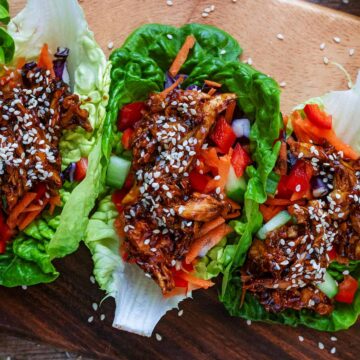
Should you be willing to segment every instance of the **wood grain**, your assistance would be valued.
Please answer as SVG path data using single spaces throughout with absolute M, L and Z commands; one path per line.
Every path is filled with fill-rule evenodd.
M 163 340 L 147 339 L 114 330 L 111 326 L 114 304 L 111 299 L 106 300 L 96 313 L 91 307 L 93 302 L 99 303 L 104 295 L 89 280 L 91 273 L 91 260 L 86 249 L 82 248 L 75 254 L 57 263 L 62 276 L 55 283 L 26 289 L 0 289 L 0 332 L 47 343 L 71 352 L 84 354 L 94 358 L 115 359 L 251 359 L 326 359 L 334 357 L 329 354 L 331 347 L 336 346 L 337 356 L 343 359 L 355 359 L 360 351 L 358 336 L 360 328 L 359 323 L 349 331 L 339 333 L 337 343 L 330 342 L 330 335 L 302 328 L 298 329 L 264 324 L 253 324 L 249 327 L 243 320 L 230 317 L 219 303 L 215 289 L 205 292 L 196 292 L 194 300 L 183 303 L 184 314 L 180 319 L 175 311 L 170 312 L 156 328 L 156 332 L 163 336 Z M 107 43 L 112 40 L 118 47 L 131 30 L 145 22 L 162 22 L 177 25 L 187 22 L 203 22 L 220 26 L 236 37 L 245 49 L 244 58 L 251 56 L 254 66 L 282 81 L 287 83 L 282 96 L 282 108 L 286 111 L 302 100 L 334 88 L 343 88 L 347 85 L 343 76 L 335 67 L 323 65 L 323 55 L 342 63 L 354 77 L 360 62 L 360 22 L 357 18 L 290 0 L 238 0 L 236 4 L 226 0 L 211 0 L 216 6 L 215 12 L 205 19 L 200 16 L 208 1 L 174 1 L 174 7 L 167 7 L 164 0 L 84 0 L 82 3 L 90 25 L 102 47 L 108 54 Z M 35 345 L 29 351 L 16 359 L 46 359 L 47 354 L 37 350 Z M 0 339 L 0 358 L 11 354 L 12 349 L 4 345 Z M 22 7 L 24 0 L 13 0 L 11 5 L 14 14 Z M 48 358 L 67 358 L 67 354 L 52 350 Z M 356 54 L 350 58 L 347 51 L 350 46 L 356 48 Z M 328 48 L 323 52 L 318 49 L 321 42 L 326 42 Z M 333 35 L 343 38 L 339 45 L 332 41 Z M 276 33 L 284 33 L 285 41 L 276 40 Z M 317 348 L 319 340 L 325 344 L 326 349 L 322 351 Z M 298 342 L 298 335 L 304 336 L 305 342 Z M 102 322 L 99 318 L 103 312 L 107 318 Z M 94 322 L 88 323 L 88 316 L 94 316 Z M 331 0 L 333 6 L 340 5 Z

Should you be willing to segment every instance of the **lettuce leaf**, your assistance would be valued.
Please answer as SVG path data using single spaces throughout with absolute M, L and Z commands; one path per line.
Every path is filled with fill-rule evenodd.
M 0 256 L 0 285 L 8 286 L 31 285 L 54 280 L 58 274 L 51 262 L 52 258 L 62 257 L 76 250 L 80 241 L 84 236 L 90 211 L 94 207 L 96 198 L 103 189 L 101 178 L 101 137 L 108 97 L 110 64 L 107 64 L 105 56 L 89 30 L 82 11 L 76 0 L 66 0 L 59 2 L 28 0 L 26 7 L 8 24 L 8 32 L 15 41 L 16 49 L 14 63 L 19 56 L 31 60 L 37 58 L 44 43 L 48 43 L 50 51 L 54 53 L 58 47 L 68 47 L 70 51 L 68 66 L 71 88 L 81 99 L 82 105 L 89 113 L 89 120 L 94 130 L 91 134 L 80 128 L 65 132 L 60 143 L 60 150 L 62 157 L 62 169 L 70 163 L 77 161 L 82 157 L 89 157 L 89 165 L 86 177 L 80 184 L 65 184 L 61 191 L 62 205 L 52 216 L 46 213 L 34 222 L 9 245 L 5 254 Z
M 335 309 L 330 316 L 321 316 L 310 311 L 306 310 L 299 311 L 287 310 L 277 314 L 267 312 L 252 294 L 246 294 L 243 305 L 240 308 L 241 294 L 241 282 L 238 268 L 234 272 L 229 282 L 227 289 L 222 295 L 222 300 L 231 315 L 238 316 L 255 321 L 263 321 L 288 325 L 293 326 L 304 325 L 322 331 L 336 331 L 347 329 L 355 323 L 360 314 L 360 290 L 357 291 L 353 304 L 335 303 Z M 356 84 L 351 90 L 329 92 L 321 97 L 311 99 L 295 108 L 297 110 L 302 110 L 306 103 L 315 103 L 320 105 L 328 113 L 332 115 L 333 119 L 333 124 L 336 134 L 345 142 L 349 144 L 360 153 L 360 128 L 358 120 L 360 116 L 360 72 Z M 342 272 L 346 270 L 360 282 L 360 261 L 350 261 L 348 265 L 340 264 L 336 262 L 332 262 L 327 270 L 338 282 L 342 281 L 344 276 Z M 251 238 L 247 238 L 244 242 L 240 241 L 241 245 L 239 267 L 243 264 L 248 248 L 245 244 L 248 240 L 251 245 Z M 239 231 L 243 226 L 240 224 Z
M 165 74 L 188 34 L 194 35 L 197 41 L 181 71 L 189 76 L 183 86 L 193 84 L 202 85 L 205 78 L 223 83 L 222 90 L 237 93 L 239 106 L 252 122 L 251 141 L 255 163 L 248 172 L 249 180 L 240 242 L 235 239 L 224 248 L 220 246 L 212 250 L 208 255 L 214 257 L 210 266 L 204 261 L 203 266 L 198 268 L 198 274 L 208 278 L 213 277 L 237 264 L 251 242 L 251 235 L 261 224 L 261 215 L 258 209 L 258 203 L 266 200 L 267 179 L 275 163 L 279 149 L 279 144 L 273 145 L 279 134 L 281 123 L 279 108 L 279 89 L 275 81 L 238 60 L 242 51 L 238 44 L 232 37 L 221 30 L 207 25 L 189 24 L 180 28 L 164 25 L 152 24 L 141 27 L 131 34 L 122 47 L 114 51 L 110 58 L 112 64 L 110 94 L 103 134 L 102 149 L 106 163 L 112 152 L 121 152 L 118 146 L 119 134 L 116 127 L 119 109 L 125 104 L 146 99 L 150 93 L 163 90 Z M 123 264 L 118 254 L 119 242 L 112 227 L 115 217 L 111 220 L 107 214 L 113 210 L 98 210 L 90 220 L 85 240 L 93 255 L 95 276 L 101 287 L 116 299 L 117 306 L 114 326 L 144 335 L 150 335 L 153 328 L 167 310 L 176 306 L 183 296 L 168 302 L 163 299 L 157 285 L 145 277 L 143 272 L 132 265 Z M 148 312 L 148 317 L 145 322 L 140 321 L 138 314 Z M 105 201 L 111 201 L 103 199 L 98 206 L 103 206 Z M 247 248 L 242 252 L 242 246 Z M 106 173 L 104 168 L 103 179 Z

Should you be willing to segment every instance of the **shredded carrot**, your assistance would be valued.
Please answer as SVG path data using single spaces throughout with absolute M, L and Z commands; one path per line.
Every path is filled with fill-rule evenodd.
M 295 203 L 299 203 L 298 201 L 294 201 L 287 199 L 270 198 L 269 197 L 265 203 L 266 205 L 275 206 L 286 206 L 291 205 Z
M 181 75 L 172 85 L 165 89 L 159 94 L 164 98 L 176 88 L 178 87 L 178 85 L 182 83 L 184 79 L 183 75 L 182 77 Z
M 189 53 L 195 44 L 196 40 L 194 36 L 193 35 L 189 35 L 182 46 L 173 62 L 169 70 L 169 74 L 173 77 L 175 77 L 179 72 L 181 68 L 187 59 Z
M 50 202 L 50 206 L 49 213 L 52 215 L 54 211 L 56 206 L 61 206 L 61 200 L 59 195 L 55 196 L 51 198 L 50 199 L 49 204 Z
M 288 129 L 287 128 L 288 123 L 289 119 L 289 117 L 288 116 L 284 116 L 283 118 L 284 130 Z
M 197 238 L 192 244 L 186 256 L 185 261 L 188 265 L 189 264 L 198 257 L 200 253 L 205 252 L 213 247 L 217 244 L 227 235 L 233 231 L 233 228 L 226 224 L 223 224 L 210 231 L 201 237 Z
M 182 295 L 186 296 L 187 294 L 187 288 L 183 287 L 176 287 L 169 292 L 163 295 L 163 297 L 167 299 L 168 298 L 180 295 Z
M 226 122 L 229 124 L 232 122 L 233 117 L 236 106 L 236 102 L 235 101 L 231 101 L 228 106 L 226 110 L 225 117 Z
M 23 57 L 19 57 L 21 58 L 18 58 L 17 62 L 16 69 L 22 69 L 22 68 L 26 63 L 26 59 Z
M 135 182 L 134 184 L 128 193 L 123 199 L 121 202 L 122 205 L 126 205 L 129 204 L 134 203 L 138 197 L 140 193 L 139 187 L 138 187 Z
M 210 87 L 221 88 L 222 86 L 223 85 L 219 83 L 214 81 L 209 80 L 205 80 L 204 83 Z
M 40 205 L 30 205 L 22 211 L 22 215 L 24 213 L 36 211 L 42 208 L 42 206 Z
M 227 204 L 228 203 L 231 205 L 232 209 L 238 210 L 242 208 L 241 207 L 240 204 L 234 201 L 229 198 L 227 198 L 226 202 L 227 200 Z
M 201 279 L 194 276 L 188 273 L 182 272 L 184 273 L 179 274 L 179 277 L 187 281 L 191 284 L 198 286 L 198 287 L 206 289 L 214 285 L 213 281 Z
M 353 160 L 357 160 L 360 155 L 347 144 L 337 137 L 333 129 L 324 129 L 320 128 L 312 123 L 306 118 L 302 119 L 299 113 L 295 112 L 292 116 L 292 123 L 294 131 L 299 141 L 303 141 L 308 142 L 311 140 L 317 143 L 321 143 L 325 141 L 329 143 L 334 146 L 337 151 L 342 151 L 345 157 Z
M 299 200 L 304 198 L 308 199 L 312 199 L 312 194 L 310 189 L 307 190 L 298 192 L 294 192 L 292 195 L 290 199 L 293 202 L 295 202 Z
M 240 211 L 236 211 L 232 213 L 226 215 L 225 218 L 227 220 L 234 219 L 238 218 L 241 214 L 241 212 Z
M 38 67 L 43 68 L 50 71 L 51 72 L 51 76 L 55 77 L 55 73 L 53 67 L 53 62 L 50 55 L 48 48 L 48 45 L 45 43 L 42 48 L 40 54 L 38 61 Z
M 281 211 L 285 209 L 287 207 L 285 206 L 268 206 L 264 204 L 261 204 L 260 207 L 260 211 L 262 214 L 265 222 L 267 222 L 270 220 Z
M 202 237 L 203 236 L 212 230 L 225 223 L 225 219 L 221 216 L 213 220 L 203 224 L 196 236 L 196 238 Z
M 127 235 L 126 234 L 124 230 L 124 224 L 121 217 L 119 215 L 114 222 L 114 227 L 118 235 L 122 238 L 123 238 Z
M 38 217 L 44 208 L 45 208 L 49 201 L 49 199 L 45 199 L 43 202 L 43 204 L 39 210 L 33 211 L 29 213 L 28 214 L 22 221 L 18 223 L 18 226 L 20 230 L 23 230 L 37 218 L 35 217 Z
M 11 228 L 9 229 L 13 229 L 15 228 L 18 221 L 19 216 L 30 203 L 35 199 L 37 195 L 36 193 L 28 192 L 23 197 L 14 208 L 10 214 L 7 221 L 7 225 Z
M 215 88 L 211 88 L 208 92 L 208 95 L 212 96 L 213 95 L 216 93 L 216 89 Z

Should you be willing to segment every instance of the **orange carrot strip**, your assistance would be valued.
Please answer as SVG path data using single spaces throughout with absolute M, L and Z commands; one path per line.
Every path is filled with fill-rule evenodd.
M 45 208 L 49 201 L 49 199 L 45 199 L 43 202 L 43 204 L 39 210 L 31 212 L 18 224 L 18 226 L 20 230 L 24 230 L 31 222 L 35 220 L 37 216 L 41 214 L 42 210 Z
M 209 222 L 205 223 L 204 224 L 200 229 L 196 237 L 197 238 L 204 236 L 206 234 L 212 230 L 225 223 L 225 219 L 221 216 Z
M 169 70 L 169 74 L 173 77 L 175 77 L 179 72 L 182 66 L 185 62 L 187 59 L 189 52 L 193 47 L 195 44 L 196 40 L 194 36 L 193 35 L 189 35 L 182 46 L 173 62 Z
M 173 84 L 161 92 L 160 95 L 165 98 L 166 96 L 176 88 L 178 87 L 178 85 L 182 83 L 184 79 L 183 75 L 182 77 L 181 75 Z
M 36 211 L 40 209 L 41 209 L 41 205 L 30 205 L 21 212 L 24 213 Z
M 201 279 L 194 276 L 188 273 L 184 273 L 186 272 L 179 274 L 179 277 L 187 281 L 191 284 L 193 284 L 201 288 L 207 289 L 208 288 L 214 285 L 213 281 Z
M 237 211 L 226 215 L 225 218 L 227 220 L 238 218 L 241 214 L 241 212 L 239 211 Z
M 187 289 L 184 287 L 176 287 L 169 292 L 163 295 L 164 298 L 169 298 L 174 296 L 183 295 L 185 296 L 187 293 Z
M 38 61 L 38 67 L 43 68 L 50 71 L 52 77 L 55 77 L 55 73 L 53 67 L 53 62 L 48 49 L 48 45 L 45 43 L 42 48 L 40 54 Z
M 18 220 L 19 215 L 23 212 L 26 207 L 36 198 L 37 194 L 35 193 L 27 192 L 23 197 L 17 204 L 14 208 L 10 214 L 9 218 L 8 216 L 7 225 L 11 228 L 9 229 L 14 229 Z
M 122 205 L 126 205 L 135 202 L 140 193 L 139 187 L 138 187 L 135 182 L 133 186 L 127 195 L 124 198 L 121 203 Z
M 212 96 L 213 95 L 216 93 L 216 89 L 215 88 L 211 88 L 208 92 L 208 95 Z
M 222 87 L 222 84 L 219 83 L 214 81 L 209 80 L 205 80 L 204 83 L 209 86 L 211 87 L 220 88 Z
M 260 210 L 263 216 L 265 222 L 267 222 L 270 220 L 281 211 L 285 209 L 287 207 L 285 206 L 267 206 L 263 204 L 260 205 Z
M 286 130 L 288 124 L 289 118 L 288 116 L 284 116 L 283 119 L 284 129 Z
M 205 253 L 221 241 L 223 237 L 227 235 L 233 231 L 232 227 L 226 224 L 223 224 L 210 231 L 202 237 L 196 239 L 192 244 L 185 258 L 185 263 L 189 264 L 198 257 L 201 253 L 205 252 Z
M 228 106 L 226 110 L 225 117 L 226 122 L 230 124 L 232 121 L 234 113 L 236 107 L 236 103 L 235 101 L 231 101 Z
M 61 199 L 59 195 L 57 195 L 55 196 L 51 198 L 50 198 L 49 202 L 50 204 L 49 213 L 52 215 L 54 211 L 56 206 L 61 206 Z
M 335 147 L 336 151 L 342 151 L 345 157 L 353 160 L 357 160 L 359 158 L 359 154 L 347 144 L 337 137 L 333 129 L 326 129 L 320 128 L 312 123 L 306 118 L 302 119 L 300 115 L 296 115 L 296 112 L 292 118 L 292 124 L 296 135 L 298 139 L 302 137 L 306 137 L 306 139 L 302 138 L 300 141 L 306 141 L 312 140 L 317 143 L 322 143 L 320 142 L 326 141 Z

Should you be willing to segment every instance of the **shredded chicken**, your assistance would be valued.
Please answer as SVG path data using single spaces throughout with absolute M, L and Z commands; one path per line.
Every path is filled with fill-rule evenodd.
M 87 132 L 92 130 L 88 117 L 87 111 L 80 108 L 80 101 L 78 96 L 71 93 L 69 87 L 61 80 L 51 76 L 50 72 L 40 68 L 34 63 L 28 63 L 22 69 L 19 76 L 19 70 L 9 71 L 0 84 L 0 193 L 3 200 L 0 207 L 7 215 L 27 192 L 36 188 L 37 184 L 44 183 L 50 193 L 59 189 L 63 184 L 60 176 L 61 168 L 61 156 L 58 148 L 61 135 L 64 129 L 72 129 L 77 126 L 82 126 Z M 16 85 L 9 86 L 16 79 Z
M 133 168 L 137 180 L 133 190 L 139 194 L 125 208 L 120 218 L 126 234 L 126 252 L 144 271 L 158 283 L 164 293 L 171 291 L 175 286 L 173 275 L 173 268 L 177 261 L 183 259 L 194 239 L 194 233 L 202 222 L 211 221 L 220 215 L 234 212 L 232 204 L 217 193 L 206 195 L 192 192 L 188 176 L 197 154 L 206 140 L 219 112 L 223 111 L 235 98 L 235 94 L 224 94 L 213 96 L 193 90 L 180 90 L 176 89 L 165 98 L 160 94 L 153 94 L 147 102 L 147 109 L 141 121 L 136 124 L 134 139 L 132 146 L 133 156 Z

